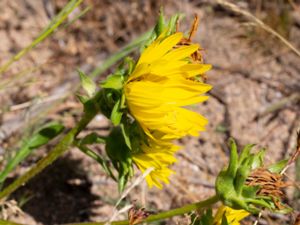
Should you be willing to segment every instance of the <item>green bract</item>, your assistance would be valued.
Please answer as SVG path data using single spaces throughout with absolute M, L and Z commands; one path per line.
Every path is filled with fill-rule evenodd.
M 120 192 L 124 190 L 125 187 L 128 180 L 133 174 L 132 160 L 130 150 L 127 146 L 126 144 L 121 130 L 120 127 L 115 127 L 110 134 L 107 139 L 106 144 L 106 152 L 109 157 L 111 160 L 113 165 L 118 172 L 119 176 L 118 178 L 119 190 Z
M 178 22 L 178 21 L 182 15 L 183 14 L 176 14 L 172 16 L 167 22 L 164 16 L 163 11 L 161 8 L 160 12 L 156 25 L 153 31 L 147 41 L 145 41 L 145 43 L 141 48 L 141 52 L 147 47 L 161 34 L 165 31 L 166 31 L 166 36 L 173 34 L 176 30 L 176 26 Z
M 106 79 L 101 85 L 102 88 L 109 88 L 119 90 L 123 88 L 123 84 L 124 78 L 121 74 L 113 74 L 109 76 Z
M 210 208 L 205 210 L 201 213 L 193 213 L 190 215 L 191 223 L 188 225 L 213 225 L 214 221 L 213 215 L 212 213 L 212 209 Z
M 251 213 L 256 214 L 260 212 L 262 208 L 266 208 L 273 211 L 284 213 L 290 211 L 290 208 L 285 206 L 283 210 L 278 210 L 274 202 L 274 196 L 259 196 L 257 193 L 261 186 L 249 186 L 246 184 L 246 180 L 252 171 L 258 168 L 262 168 L 265 149 L 261 149 L 258 153 L 254 154 L 250 152 L 254 145 L 247 145 L 243 148 L 242 152 L 238 156 L 236 142 L 232 139 L 230 139 L 230 160 L 229 164 L 227 168 L 220 172 L 216 180 L 216 192 L 219 197 L 223 202 L 226 205 L 234 209 L 243 209 Z M 278 167 L 282 168 L 282 162 L 278 166 L 271 166 L 272 170 L 278 172 Z
M 91 97 L 95 94 L 96 90 L 96 85 L 94 81 L 82 71 L 80 70 L 78 70 L 78 71 L 80 78 L 81 84 L 84 90 L 85 90 L 89 97 Z

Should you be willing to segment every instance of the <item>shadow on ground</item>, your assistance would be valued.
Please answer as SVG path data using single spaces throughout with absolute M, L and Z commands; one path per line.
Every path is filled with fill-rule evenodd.
M 61 158 L 26 185 L 14 193 L 11 197 L 15 199 L 20 203 L 25 202 L 22 208 L 23 211 L 29 214 L 37 221 L 47 225 L 75 222 L 83 222 L 88 221 L 92 213 L 91 211 L 93 204 L 97 197 L 90 192 L 91 184 L 83 170 L 80 168 L 81 160 L 73 160 L 66 158 Z

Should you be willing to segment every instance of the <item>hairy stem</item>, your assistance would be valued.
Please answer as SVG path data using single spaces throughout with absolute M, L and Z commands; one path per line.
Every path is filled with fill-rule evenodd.
M 0 219 L 0 225 L 23 225 L 25 224 L 21 224 L 9 221 Z
M 0 193 L 0 199 L 9 196 L 13 192 L 32 178 L 56 160 L 60 156 L 67 151 L 70 146 L 72 145 L 74 140 L 79 132 L 83 130 L 93 118 L 94 118 L 98 111 L 97 102 L 101 94 L 99 91 L 94 98 L 90 100 L 94 108 L 93 110 L 87 110 L 84 114 L 81 119 L 76 126 L 67 133 L 55 147 L 46 157 L 42 159 L 34 166 L 28 171 L 17 179 L 3 190 Z
M 173 217 L 173 216 L 182 215 L 189 212 L 196 210 L 205 208 L 210 206 L 218 202 L 219 200 L 218 196 L 215 195 L 205 200 L 195 203 L 189 204 L 179 208 L 174 209 L 159 213 L 155 215 L 152 215 L 148 217 L 144 220 L 140 222 L 140 223 L 157 221 Z M 69 225 L 103 225 L 108 224 L 110 223 L 104 222 L 89 222 L 85 223 L 78 223 L 66 224 Z M 110 224 L 113 225 L 128 225 L 130 221 L 126 220 L 122 220 L 124 221 L 119 221 L 111 222 Z
M 45 168 L 52 163 L 70 147 L 73 143 L 77 134 L 85 128 L 89 122 L 93 119 L 97 112 L 86 112 L 81 119 L 77 125 L 77 126 L 70 130 L 47 156 L 39 161 L 36 165 L 23 175 L 16 180 L 2 191 L 0 194 L 0 199 L 1 199 L 9 195 L 21 186 L 25 184 L 29 180 Z M 108 68 L 127 55 L 142 44 L 148 37 L 150 33 L 150 31 L 144 34 L 136 39 L 126 46 L 121 50 L 113 55 L 103 62 L 102 66 L 95 69 L 90 75 L 92 78 L 104 72 Z M 96 101 L 100 96 L 95 96 Z

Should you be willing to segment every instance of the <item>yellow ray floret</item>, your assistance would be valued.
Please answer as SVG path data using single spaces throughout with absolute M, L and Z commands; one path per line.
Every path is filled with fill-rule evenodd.
M 169 176 L 175 172 L 168 168 L 172 163 L 176 162 L 176 158 L 174 156 L 175 152 L 179 149 L 178 146 L 172 145 L 174 144 L 161 143 L 161 145 L 150 140 L 150 143 L 146 144 L 142 144 L 142 148 L 143 152 L 133 154 L 132 159 L 143 174 L 148 168 L 153 168 L 149 175 L 145 178 L 147 182 L 149 187 L 155 186 L 161 189 L 163 188 L 162 182 L 169 184 Z
M 221 225 L 222 223 L 222 219 L 224 214 L 226 218 L 229 225 L 240 225 L 240 221 L 249 215 L 249 214 L 247 211 L 243 210 L 236 210 L 231 208 L 227 206 L 222 205 L 218 210 L 215 216 L 213 225 Z
M 190 58 L 191 54 L 198 50 L 199 44 L 193 44 L 186 46 L 177 45 L 183 37 L 181 33 L 176 33 L 164 39 L 161 36 L 150 45 L 142 54 L 133 72 L 129 77 L 125 85 L 124 90 L 126 100 L 129 110 L 132 115 L 139 123 L 147 135 L 154 140 L 172 140 L 189 135 L 198 136 L 199 132 L 204 130 L 207 121 L 203 116 L 182 107 L 205 101 L 209 97 L 202 95 L 212 88 L 210 85 L 195 80 L 195 76 L 203 74 L 212 67 L 209 65 L 196 63 L 192 64 Z

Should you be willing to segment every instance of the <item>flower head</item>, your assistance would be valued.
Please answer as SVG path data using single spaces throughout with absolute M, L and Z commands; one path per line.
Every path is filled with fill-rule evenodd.
M 137 63 L 135 69 L 129 77 L 124 87 L 124 91 L 129 111 L 132 115 L 139 123 L 147 135 L 153 140 L 168 141 L 183 137 L 187 135 L 198 136 L 199 132 L 204 130 L 207 120 L 200 115 L 183 107 L 193 104 L 205 101 L 208 97 L 202 95 L 212 88 L 210 85 L 197 81 L 195 78 L 209 70 L 211 66 L 206 64 L 192 63 L 191 55 L 199 49 L 199 44 L 191 44 L 187 46 L 177 46 L 184 34 L 178 32 L 165 38 L 164 33 L 159 36 L 149 47 L 145 49 Z
M 236 210 L 231 208 L 227 206 L 221 205 L 223 206 L 219 207 L 214 219 L 213 225 L 221 225 L 224 218 L 226 218 L 228 224 L 231 225 L 240 225 L 240 221 L 249 215 L 250 215 L 250 213 L 244 210 Z
M 254 214 L 256 214 L 260 212 L 263 207 L 274 212 L 287 213 L 292 210 L 289 206 L 283 203 L 281 198 L 283 195 L 281 188 L 288 186 L 289 185 L 282 180 L 282 175 L 280 174 L 281 168 L 286 164 L 285 160 L 267 167 L 264 166 L 264 154 L 266 150 L 262 149 L 255 154 L 250 152 L 254 145 L 246 145 L 239 155 L 237 152 L 237 147 L 234 140 L 230 138 L 230 147 L 231 151 L 230 156 L 229 166 L 220 172 L 216 180 L 216 190 L 217 194 L 224 204 L 235 209 L 243 209 Z
M 192 61 L 191 55 L 199 49 L 199 44 L 178 45 L 183 37 L 183 33 L 176 33 L 167 37 L 163 33 L 147 48 L 145 49 L 137 63 L 134 71 L 130 74 L 124 87 L 124 91 L 128 108 L 131 115 L 135 118 L 146 135 L 147 142 L 141 143 L 140 152 L 132 155 L 133 161 L 142 172 L 151 167 L 155 169 L 145 178 L 150 187 L 155 186 L 162 188 L 161 182 L 169 183 L 168 177 L 174 172 L 168 167 L 177 160 L 173 155 L 179 148 L 171 143 L 173 140 L 188 135 L 198 136 L 199 132 L 204 130 L 207 120 L 197 113 L 182 107 L 205 101 L 209 97 L 202 95 L 212 88 L 210 85 L 197 81 L 196 77 L 209 70 L 212 66 Z

